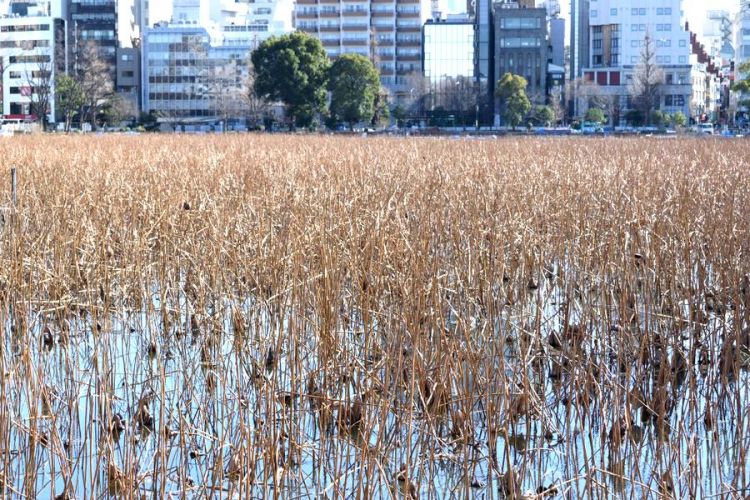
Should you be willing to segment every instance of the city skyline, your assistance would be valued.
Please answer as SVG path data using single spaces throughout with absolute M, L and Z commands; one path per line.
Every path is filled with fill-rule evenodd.
M 703 35 L 703 21 L 706 17 L 706 13 L 710 10 L 726 10 L 732 13 L 737 12 L 738 0 L 683 0 L 683 9 L 685 16 L 694 32 L 701 36 Z M 460 13 L 465 11 L 466 2 L 463 0 L 445 0 L 446 13 Z M 569 26 L 570 8 L 570 0 L 561 0 L 561 15 L 566 21 L 566 26 Z M 568 43 L 568 36 L 566 36 L 566 46 Z

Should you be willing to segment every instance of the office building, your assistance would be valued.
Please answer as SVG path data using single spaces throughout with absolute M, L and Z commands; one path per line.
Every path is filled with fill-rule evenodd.
M 553 17 L 549 19 L 549 54 L 548 63 L 561 67 L 565 67 L 565 19 L 558 17 Z
M 240 110 L 224 109 L 223 104 L 237 100 L 237 105 L 241 100 L 240 91 L 244 91 L 242 84 L 247 75 L 247 58 L 252 47 L 239 45 L 227 46 L 223 45 L 220 31 L 209 32 L 206 28 L 197 25 L 180 23 L 174 25 L 160 23 L 144 31 L 143 59 L 144 63 L 143 100 L 144 111 L 157 113 L 163 123 L 174 130 L 185 129 L 201 129 L 204 124 L 212 124 L 220 120 L 238 118 Z
M 140 38 L 137 15 L 141 4 L 135 0 L 70 0 L 68 15 L 68 31 L 70 52 L 71 70 L 76 71 L 77 61 L 87 45 L 93 45 L 99 57 L 110 69 L 110 74 L 115 91 L 130 104 L 131 113 L 134 117 L 139 106 L 139 48 Z
M 480 105 L 484 101 L 481 87 L 477 78 L 474 54 L 475 42 L 474 21 L 465 15 L 449 16 L 445 19 L 430 20 L 424 25 L 423 36 L 424 56 L 423 60 L 424 74 L 429 90 L 426 103 L 428 113 L 434 113 L 436 109 L 446 113 L 451 125 L 475 125 L 479 117 Z
M 333 58 L 345 53 L 356 53 L 369 57 L 377 65 L 381 75 L 381 83 L 390 90 L 396 100 L 408 100 L 413 81 L 422 76 L 422 25 L 430 17 L 431 3 L 426 0 L 360 0 L 344 2 L 340 0 L 297 0 L 294 15 L 296 28 L 313 35 L 320 39 L 329 56 Z
M 588 20 L 579 24 L 588 26 L 588 32 L 585 38 L 579 33 L 576 39 L 585 50 L 570 57 L 577 61 L 570 66 L 579 65 L 584 79 L 591 84 L 596 84 L 598 98 L 608 101 L 607 110 L 611 123 L 618 124 L 622 122 L 627 112 L 635 107 L 629 89 L 634 73 L 642 62 L 642 54 L 646 43 L 650 44 L 654 54 L 652 64 L 659 66 L 665 75 L 665 80 L 660 89 L 660 100 L 656 107 L 670 113 L 681 111 L 687 116 L 691 115 L 693 61 L 698 59 L 693 54 L 688 27 L 681 23 L 681 0 L 599 0 L 588 3 Z M 573 96 L 576 116 L 582 116 L 587 108 L 588 95 Z
M 526 93 L 534 104 L 542 104 L 546 103 L 547 85 L 548 46 L 547 31 L 547 13 L 545 8 L 524 7 L 521 3 L 509 1 L 495 4 L 494 19 L 494 51 L 495 82 L 508 72 L 523 76 L 527 81 Z
M 280 35 L 291 31 L 293 6 L 290 0 L 246 2 L 198 0 L 174 0 L 173 22 L 162 22 L 144 30 L 142 49 L 142 98 L 144 111 L 158 113 L 166 128 L 203 129 L 214 126 L 242 129 L 247 111 L 249 89 L 247 88 L 248 62 L 251 52 L 263 41 L 273 35 Z
M 737 68 L 744 63 L 750 60 L 750 0 L 739 0 L 740 3 L 738 12 L 735 16 L 734 25 L 734 39 L 735 67 Z

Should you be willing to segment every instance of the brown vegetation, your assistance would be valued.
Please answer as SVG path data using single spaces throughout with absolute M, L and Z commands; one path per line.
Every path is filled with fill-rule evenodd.
M 19 168 L 19 206 L 4 210 L 0 273 L 0 310 L 4 333 L 0 363 L 0 483 L 6 494 L 43 497 L 111 494 L 123 498 L 173 495 L 258 497 L 459 498 L 485 489 L 488 497 L 624 495 L 679 498 L 748 495 L 750 310 L 750 145 L 739 141 L 537 139 L 480 141 L 268 136 L 155 137 L 17 138 L 0 143 L 4 165 Z M 0 184 L 9 199 L 9 179 Z

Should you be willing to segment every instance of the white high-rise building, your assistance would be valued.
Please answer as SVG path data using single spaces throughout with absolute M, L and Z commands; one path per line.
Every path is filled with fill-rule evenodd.
M 724 10 L 711 10 L 707 12 L 703 27 L 703 35 L 702 40 L 706 50 L 711 57 L 718 60 L 730 60 L 733 56 L 733 42 L 732 38 L 733 32 L 733 22 L 730 13 Z
M 330 57 L 334 58 L 344 53 L 357 53 L 371 58 L 378 65 L 382 84 L 390 89 L 396 98 L 407 97 L 416 87 L 415 80 L 422 77 L 422 26 L 431 15 L 432 4 L 427 0 L 297 0 L 295 10 L 295 25 L 297 29 L 310 33 L 320 39 Z
M 259 33 L 278 34 L 287 33 L 292 30 L 292 24 L 293 0 L 174 0 L 172 12 L 172 24 L 195 24 L 206 27 L 213 24 L 220 26 L 244 26 L 253 25 L 266 27 L 253 30 Z
M 0 18 L 0 59 L 2 63 L 2 106 L 4 119 L 18 121 L 35 121 L 45 114 L 50 124 L 55 122 L 55 110 L 54 87 L 56 75 L 66 70 L 65 49 L 65 23 L 66 5 L 61 2 L 37 1 L 27 0 L 23 2 L 10 2 Z
M 734 37 L 735 63 L 736 67 L 750 60 L 750 0 L 739 0 L 739 4 L 740 8 L 735 17 L 734 26 Z

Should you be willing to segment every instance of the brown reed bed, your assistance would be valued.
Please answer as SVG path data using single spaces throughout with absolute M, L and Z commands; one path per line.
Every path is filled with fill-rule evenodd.
M 750 144 L 741 141 L 629 139 L 423 140 L 286 136 L 179 137 L 44 137 L 0 141 L 4 166 L 19 168 L 18 207 L 10 207 L 10 181 L 5 176 L 0 275 L 0 311 L 4 333 L 0 361 L 0 486 L 8 497 L 212 497 L 445 498 L 706 497 L 743 498 L 750 494 L 750 418 L 747 369 L 750 359 Z

